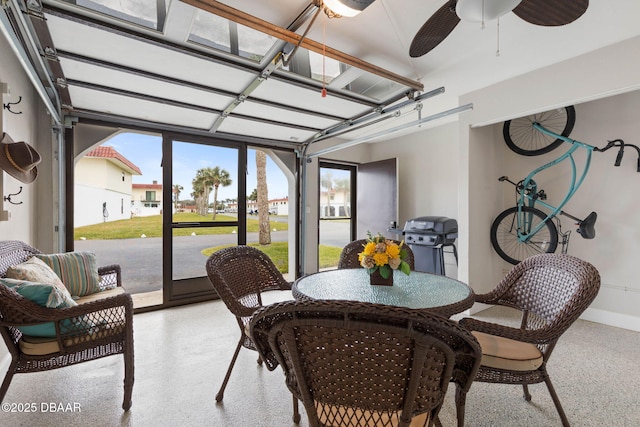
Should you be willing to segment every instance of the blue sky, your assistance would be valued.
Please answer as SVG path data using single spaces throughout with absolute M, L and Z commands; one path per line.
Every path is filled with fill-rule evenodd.
M 184 189 L 180 197 L 182 199 L 189 198 L 192 191 L 191 183 L 198 169 L 217 166 L 228 171 L 231 175 L 232 183 L 229 187 L 220 187 L 218 193 L 218 200 L 237 197 L 237 150 L 232 148 L 211 146 L 179 142 L 174 144 L 173 163 L 173 184 L 180 184 Z M 107 141 L 102 145 L 111 146 L 138 167 L 142 171 L 142 176 L 133 176 L 133 183 L 151 183 L 155 180 L 162 184 L 161 151 L 162 141 L 161 136 L 130 133 L 122 133 Z M 277 165 L 267 156 L 267 179 L 269 195 L 269 199 L 284 198 L 288 195 L 286 178 Z M 256 187 L 256 175 L 255 150 L 248 150 L 248 159 L 247 192 L 249 195 Z

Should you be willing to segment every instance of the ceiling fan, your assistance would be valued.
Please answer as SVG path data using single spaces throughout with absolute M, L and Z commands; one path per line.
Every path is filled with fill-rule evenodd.
M 429 52 L 444 40 L 453 30 L 461 20 L 476 22 L 487 21 L 497 18 L 511 11 L 525 21 L 535 25 L 546 26 L 560 26 L 568 24 L 574 21 L 584 14 L 589 4 L 589 0 L 568 0 L 562 1 L 550 0 L 449 0 L 432 15 L 419 30 L 412 41 L 409 51 L 410 57 L 420 57 Z

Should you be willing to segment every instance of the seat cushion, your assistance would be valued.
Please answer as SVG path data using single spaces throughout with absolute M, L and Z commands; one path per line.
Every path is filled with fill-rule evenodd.
M 60 278 L 73 297 L 80 297 L 92 294 L 101 290 L 99 285 L 100 279 L 94 254 L 90 252 L 67 252 L 69 253 L 47 254 L 38 254 L 34 256 L 45 262 Z
M 24 354 L 35 356 L 45 355 L 59 352 L 60 348 L 56 338 L 52 338 L 23 335 L 19 341 L 19 347 Z M 119 323 L 107 326 L 95 327 L 91 328 L 90 332 L 76 337 L 65 340 L 65 345 L 69 346 L 120 334 L 125 330 L 125 323 Z
M 85 296 L 81 297 L 76 300 L 76 303 L 80 305 L 85 303 L 123 294 L 126 292 L 122 287 L 115 287 L 117 288 L 108 289 Z
M 49 337 L 37 336 L 25 333 L 19 341 L 19 345 L 22 352 L 29 355 L 44 355 L 59 352 L 60 350 L 57 339 Z M 105 336 L 113 335 L 122 332 L 125 324 L 111 324 L 107 326 L 85 319 L 83 321 L 86 327 L 87 333 L 78 336 L 65 342 L 66 345 L 76 344 L 82 341 L 101 338 Z M 126 293 L 123 288 L 120 287 L 107 290 L 83 297 L 75 301 L 78 305 Z M 55 338 L 55 330 L 53 336 Z
M 535 345 L 506 338 L 492 335 L 476 331 L 471 331 L 478 341 L 482 350 L 482 354 L 481 365 L 488 367 L 507 370 L 520 371 L 528 371 L 537 369 L 543 364 L 543 356 L 539 349 Z

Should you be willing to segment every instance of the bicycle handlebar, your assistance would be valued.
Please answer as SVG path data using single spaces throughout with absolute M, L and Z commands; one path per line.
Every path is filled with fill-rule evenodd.
M 637 172 L 640 172 L 640 147 L 633 144 L 626 143 L 621 139 L 617 139 L 609 141 L 605 147 L 601 148 L 595 147 L 594 151 L 602 152 L 606 151 L 611 148 L 616 147 L 620 147 L 614 163 L 616 167 L 620 166 L 624 153 L 624 147 L 630 147 L 634 148 L 637 152 L 638 156 L 637 165 Z
M 557 134 L 545 128 L 538 123 L 533 123 L 534 128 L 543 133 L 572 144 L 576 144 L 584 147 L 590 150 L 601 152 L 606 151 L 614 147 L 620 147 L 615 161 L 613 166 L 620 166 L 624 152 L 624 147 L 632 147 L 636 150 L 638 155 L 637 168 L 637 172 L 640 172 L 640 147 L 633 144 L 626 143 L 621 139 L 616 139 L 608 142 L 608 143 L 605 147 L 601 148 L 589 145 L 562 135 Z

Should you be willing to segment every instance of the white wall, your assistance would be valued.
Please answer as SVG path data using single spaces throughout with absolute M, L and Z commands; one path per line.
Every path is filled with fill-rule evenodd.
M 44 106 L 4 37 L 0 37 L 0 81 L 8 84 L 11 96 L 3 98 L 3 103 L 16 102 L 22 96 L 22 102 L 12 107 L 14 111 L 22 112 L 22 114 L 12 114 L 3 108 L 0 117 L 3 131 L 8 133 L 15 141 L 25 141 L 37 149 L 43 161 L 37 166 L 39 176 L 34 183 L 24 184 L 2 171 L 2 187 L 4 196 L 18 191 L 22 187 L 21 194 L 11 199 L 22 204 L 14 205 L 4 202 L 0 196 L 1 210 L 11 211 L 11 219 L 7 221 L 0 221 L 0 240 L 12 239 L 23 240 L 45 251 L 51 251 L 57 247 L 57 235 L 54 224 L 58 225 L 57 204 L 53 202 L 57 199 L 57 167 L 51 160 L 57 143 L 52 132 L 52 122 Z
M 0 210 L 10 211 L 11 217 L 8 221 L 0 221 L 0 240 L 22 240 L 44 251 L 53 252 L 57 249 L 57 234 L 54 228 L 58 217 L 55 202 L 57 195 L 57 166 L 51 161 L 55 144 L 51 129 L 51 120 L 31 83 L 19 64 L 5 38 L 0 35 L 0 82 L 8 83 L 11 97 L 3 97 L 2 103 L 17 102 L 21 95 L 22 103 L 12 106 L 13 110 L 23 114 L 12 114 L 0 106 L 0 131 L 6 132 L 16 141 L 25 141 L 37 149 L 43 161 L 38 166 L 38 177 L 34 183 L 24 184 L 1 170 L 0 186 L 2 190 L 0 197 Z M 23 203 L 14 205 L 4 202 L 2 196 L 17 192 L 21 186 L 23 191 L 17 196 L 11 197 L 13 201 Z M 7 348 L 3 344 L 0 348 L 0 365 L 9 361 Z M 0 372 L 4 371 L 0 366 Z
M 109 222 L 131 218 L 132 212 L 131 199 L 130 195 L 103 188 L 100 188 L 79 184 L 74 185 L 74 196 L 75 200 L 74 209 L 74 226 L 79 227 L 87 225 L 98 224 L 105 222 L 103 214 L 103 203 L 106 202 L 108 215 L 106 219 Z M 154 209 L 155 214 L 158 214 L 159 209 Z
M 498 282 L 510 266 L 496 255 L 490 245 L 488 231 L 493 219 L 511 200 L 505 192 L 512 191 L 496 180 L 501 175 L 520 175 L 545 158 L 525 159 L 511 153 L 503 143 L 500 129 L 503 120 L 566 105 L 577 104 L 577 122 L 572 137 L 599 145 L 606 140 L 621 137 L 630 142 L 638 142 L 638 93 L 614 96 L 640 88 L 640 36 L 609 47 L 518 77 L 464 96 L 460 103 L 474 103 L 473 113 L 460 117 L 461 163 L 468 162 L 468 169 L 461 165 L 461 174 L 468 173 L 468 186 L 461 185 L 459 195 L 460 206 L 469 207 L 460 213 L 463 224 L 460 245 L 464 253 L 461 257 L 460 279 L 469 282 L 476 292 L 486 292 Z M 639 224 L 632 211 L 638 206 L 633 196 L 634 181 L 640 178 L 634 168 L 634 153 L 629 151 L 620 170 L 612 167 L 614 154 L 597 154 L 587 181 L 565 210 L 584 217 L 592 210 L 598 211 L 597 238 L 586 242 L 574 233 L 569 252 L 593 263 L 600 271 L 603 285 L 596 300 L 584 317 L 617 326 L 640 330 L 640 319 L 637 308 L 639 300 L 638 286 L 633 279 L 637 274 L 634 267 L 638 252 L 636 240 Z M 559 182 L 552 175 L 540 184 L 550 194 L 555 194 Z

